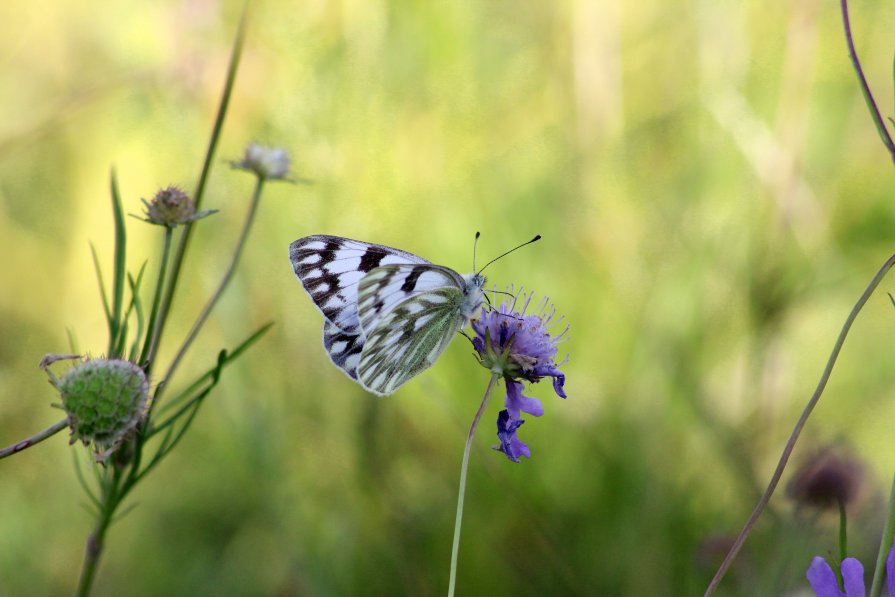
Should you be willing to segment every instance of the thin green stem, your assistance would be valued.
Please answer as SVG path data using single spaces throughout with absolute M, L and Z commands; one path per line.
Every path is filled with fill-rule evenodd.
M 841 329 L 816 388 L 795 425 L 793 430 L 784 448 L 772 477 L 741 532 L 737 537 L 706 590 L 703 597 L 712 596 L 742 547 L 748 535 L 769 502 L 779 482 L 800 434 L 809 417 L 822 395 L 843 345 L 852 325 L 865 304 L 888 272 L 895 264 L 895 253 L 886 260 L 886 261 L 865 289 L 853 308 Z
M 167 268 L 170 256 L 171 243 L 173 235 L 173 228 L 165 226 L 165 231 L 159 273 L 157 281 L 144 345 L 140 356 L 139 363 L 145 363 L 148 374 L 154 362 L 158 347 L 161 327 L 156 325 L 159 308 L 166 276 Z
M 135 280 L 129 273 L 128 279 L 131 301 L 125 313 L 125 319 L 129 318 L 131 313 L 135 313 L 137 328 L 128 355 L 127 359 L 137 364 L 139 358 L 138 349 L 141 339 L 145 333 L 148 338 L 149 332 L 144 330 L 144 324 L 145 320 L 141 301 L 139 295 L 139 291 L 146 265 L 144 261 Z M 122 340 L 127 338 L 123 335 Z
M 113 279 L 113 297 L 109 334 L 109 343 L 108 354 L 111 358 L 121 356 L 118 349 L 123 343 L 119 341 L 123 335 L 125 322 L 121 317 L 126 266 L 126 229 L 116 173 L 113 167 L 110 176 L 110 187 L 111 191 L 115 233 L 115 253 Z
M 840 498 L 838 501 L 839 516 L 840 520 L 839 531 L 839 542 L 840 562 L 844 560 L 848 556 L 847 541 L 847 518 L 845 501 Z
M 183 389 L 173 398 L 167 401 L 159 410 L 154 412 L 156 418 L 172 410 L 188 398 L 193 399 L 201 386 L 210 380 L 214 380 L 218 370 L 216 365 L 195 379 L 190 385 Z M 256 342 L 273 326 L 272 321 L 262 326 L 232 350 L 227 352 L 225 365 L 231 363 Z M 145 439 L 152 437 L 156 433 L 156 428 L 154 427 L 146 432 Z
M 870 597 L 880 597 L 883 586 L 883 576 L 885 575 L 886 561 L 889 552 L 893 544 L 893 537 L 895 537 L 895 478 L 893 478 L 893 482 L 889 497 L 887 517 L 881 541 L 876 563 L 875 570 L 870 591 Z
M 112 468 L 111 478 L 107 477 L 106 484 L 103 489 L 103 501 L 96 527 L 87 539 L 84 560 L 82 566 L 76 597 L 88 597 L 91 592 L 96 572 L 103 549 L 106 534 L 118 506 L 124 496 L 119 491 L 121 476 L 121 471 L 116 468 Z
M 159 401 L 165 389 L 169 384 L 179 365 L 229 283 L 237 267 L 256 214 L 264 184 L 264 179 L 259 176 L 257 180 L 243 228 L 234 250 L 230 263 L 217 289 L 198 317 L 176 354 L 163 378 L 164 382 L 158 386 L 150 408 L 150 412 Z
M 246 2 L 238 27 L 231 55 L 223 92 L 204 160 L 202 169 L 193 199 L 197 212 L 201 205 L 207 181 L 232 93 L 239 64 L 243 49 L 249 3 Z M 188 244 L 195 222 L 190 222 L 184 226 L 173 260 L 168 283 L 161 305 L 157 324 L 159 341 L 167 321 Z
M 461 469 L 458 498 L 452 549 L 448 595 L 451 597 L 455 594 L 457 562 L 459 547 L 468 467 L 468 463 L 473 439 L 477 426 L 486 407 L 493 389 L 499 378 L 499 374 L 493 373 L 484 394 L 482 401 L 470 427 L 465 446 Z
M 840 0 L 840 5 L 847 46 L 852 63 L 858 77 L 860 87 L 872 119 L 876 127 L 881 140 L 889 153 L 891 158 L 895 163 L 895 145 L 893 141 L 871 91 L 856 51 L 851 30 L 847 0 Z
M 57 433 L 68 426 L 68 419 L 63 419 L 50 427 L 28 438 L 0 450 L 0 459 L 7 457 L 22 451 L 39 443 Z

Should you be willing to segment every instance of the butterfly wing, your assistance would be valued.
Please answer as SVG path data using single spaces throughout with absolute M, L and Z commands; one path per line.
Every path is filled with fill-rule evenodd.
M 383 265 L 372 270 L 358 283 L 357 300 L 360 327 L 365 336 L 369 336 L 379 324 L 383 316 L 391 311 L 399 303 L 415 295 L 442 288 L 463 288 L 465 283 L 460 275 L 449 268 L 428 264 L 407 264 Z
M 344 332 L 327 319 L 323 328 L 323 342 L 325 350 L 333 363 L 353 380 L 357 381 L 357 369 L 360 359 L 361 352 L 364 345 L 364 337 L 359 334 L 351 334 Z
M 419 256 L 390 247 L 329 235 L 315 235 L 296 240 L 290 246 L 290 259 L 295 273 L 314 303 L 324 316 L 323 344 L 332 362 L 366 389 L 380 395 L 390 394 L 411 378 L 433 364 L 468 319 L 461 308 L 466 299 L 464 279 L 451 269 L 434 265 Z
M 373 329 L 367 334 L 357 370 L 358 380 L 365 389 L 380 395 L 390 395 L 411 378 L 431 366 L 444 351 L 456 333 L 467 323 L 467 319 L 461 312 L 460 306 L 464 298 L 463 288 L 458 286 L 445 286 L 424 291 L 404 299 L 389 310 L 381 312 Z M 361 307 L 361 320 L 365 315 L 365 309 Z
M 394 248 L 330 235 L 313 235 L 296 240 L 290 246 L 290 259 L 294 272 L 313 301 L 325 318 L 343 332 L 352 335 L 361 335 L 358 317 L 357 300 L 358 283 L 372 270 L 385 264 L 429 264 L 427 260 L 413 254 Z M 325 329 L 324 342 L 327 337 Z

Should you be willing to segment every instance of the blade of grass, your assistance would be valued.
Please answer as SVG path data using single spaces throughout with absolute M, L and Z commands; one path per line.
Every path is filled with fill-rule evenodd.
M 205 383 L 213 379 L 218 369 L 216 365 L 197 378 L 192 384 L 175 396 L 172 400 L 168 401 L 164 407 L 157 412 L 160 415 L 167 412 L 176 405 L 180 403 L 188 397 L 194 397 L 194 393 Z M 235 360 L 246 350 L 256 342 L 273 326 L 273 322 L 269 322 L 261 327 L 242 342 L 237 347 L 231 351 L 225 351 L 225 359 L 222 366 L 226 366 Z M 162 429 L 162 425 L 167 424 L 167 422 L 180 415 L 176 413 L 157 426 L 153 426 L 146 434 L 147 439 Z
M 145 321 L 142 306 L 142 302 L 139 296 L 139 290 L 145 270 L 146 263 L 145 260 L 138 273 L 136 280 L 129 274 L 128 277 L 131 295 L 131 301 L 126 314 L 126 319 L 132 311 L 136 313 L 137 329 L 128 356 L 129 361 L 135 362 L 138 357 L 137 352 L 139 348 L 140 341 L 144 334 L 144 327 Z
M 126 248 L 126 230 L 121 200 L 118 187 L 116 170 L 112 168 L 110 176 L 110 184 L 115 232 L 115 244 L 112 311 L 111 316 L 112 325 L 110 329 L 109 352 L 111 356 L 121 356 L 119 346 L 123 347 L 121 312 L 122 312 L 125 276 Z
M 109 305 L 108 298 L 106 293 L 102 271 L 97 252 L 95 247 L 91 242 L 90 247 L 93 260 L 98 282 L 104 312 L 109 329 L 110 337 L 112 334 L 112 314 Z
M 77 350 L 77 342 L 73 332 L 70 327 L 66 327 L 66 335 L 69 342 L 69 352 L 72 354 L 77 354 L 81 353 Z
M 228 109 L 242 53 L 248 16 L 248 1 L 243 9 L 233 46 L 223 91 L 205 156 L 202 169 L 193 199 L 197 210 L 200 208 L 225 117 Z M 159 312 L 157 337 L 148 360 L 153 362 L 168 316 L 194 223 L 191 222 L 185 225 L 172 261 L 168 282 Z
M 889 551 L 893 544 L 893 536 L 895 536 L 895 480 L 894 478 L 888 502 L 886 521 L 884 527 L 882 535 L 872 582 L 869 597 L 878 597 L 882 594 L 883 582 L 883 578 L 886 573 L 886 562 Z
M 180 401 L 182 397 L 190 395 L 204 383 L 210 382 L 210 386 L 204 390 L 205 394 L 216 384 L 222 368 L 237 358 L 263 336 L 272 327 L 273 321 L 262 326 L 242 342 L 232 352 L 221 351 L 218 363 L 212 368 L 200 377 L 190 386 L 189 393 L 183 392 L 177 395 L 176 400 Z M 159 459 L 173 447 L 170 428 L 159 449 L 154 456 L 150 464 L 141 470 L 140 465 L 143 448 L 146 442 L 161 429 L 157 425 L 151 428 L 147 427 L 138 436 L 136 454 L 125 484 L 128 489 L 138 482 L 148 470 L 156 465 Z M 176 413 L 168 419 L 172 421 L 182 415 Z M 190 399 L 185 408 L 191 407 L 194 400 Z M 169 401 L 168 405 L 172 405 L 174 401 Z M 164 449 L 164 454 L 160 451 Z
M 117 358 L 124 356 L 124 347 L 129 329 L 129 325 L 126 319 L 123 319 L 118 326 L 118 340 L 114 347 L 114 351 L 110 351 L 110 354 Z
M 76 476 L 79 483 L 95 508 L 98 512 L 101 507 L 99 499 L 92 488 L 88 484 L 84 476 L 78 456 L 78 452 L 72 451 L 75 468 Z
M 167 266 L 169 261 L 171 244 L 173 232 L 170 227 L 165 227 L 159 271 L 153 296 L 149 322 L 145 340 L 140 357 L 140 363 L 145 363 L 147 374 L 151 371 L 161 329 L 157 326 L 159 307 L 166 278 Z
M 170 430 L 177 421 L 180 418 L 194 407 L 198 401 L 203 399 L 217 383 L 217 381 L 212 381 L 203 389 L 198 394 L 194 395 L 180 406 L 175 413 L 170 416 L 153 428 L 149 435 L 150 437 L 167 429 Z
M 188 412 L 186 419 L 181 427 L 168 442 L 168 436 L 162 447 L 158 450 L 149 463 L 126 483 L 125 491 L 129 490 L 132 485 L 137 483 L 161 461 L 170 451 L 174 449 L 190 427 L 204 400 L 219 381 L 222 368 L 226 365 L 229 358 L 225 349 L 219 352 L 217 366 L 213 369 L 211 383 L 194 398 L 187 403 L 184 407 Z M 180 419 L 180 414 L 174 414 L 170 420 Z
M 217 288 L 204 307 L 177 351 L 162 379 L 168 384 L 173 378 L 175 373 L 193 342 L 234 276 L 244 249 L 258 209 L 264 185 L 265 179 L 259 176 L 256 181 L 256 185 L 251 198 L 247 214 L 239 237 L 234 248 L 230 262 Z M 163 384 L 157 388 L 149 408 L 151 414 L 167 388 Z

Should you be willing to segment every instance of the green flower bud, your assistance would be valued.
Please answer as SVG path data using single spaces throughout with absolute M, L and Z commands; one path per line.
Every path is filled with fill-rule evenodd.
M 97 453 L 97 461 L 103 461 L 135 430 L 145 417 L 149 396 L 149 383 L 142 369 L 126 360 L 95 359 L 84 361 L 72 367 L 62 378 L 53 381 L 61 395 L 62 407 L 68 415 L 72 444 L 79 439 L 86 445 L 92 442 Z

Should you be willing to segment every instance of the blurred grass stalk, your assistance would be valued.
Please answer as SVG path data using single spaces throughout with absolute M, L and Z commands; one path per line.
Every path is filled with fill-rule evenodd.
M 126 439 L 107 454 L 97 456 L 94 465 L 98 491 L 92 490 L 79 469 L 78 477 L 96 511 L 95 526 L 87 541 L 77 592 L 80 597 L 90 595 L 108 530 L 126 496 L 178 443 L 190 426 L 204 399 L 219 381 L 222 369 L 262 336 L 272 324 L 263 326 L 231 351 L 221 350 L 215 365 L 170 398 L 164 408 L 156 409 L 185 355 L 232 278 L 252 225 L 266 179 L 285 179 L 288 159 L 281 159 L 278 171 L 252 161 L 248 152 L 245 159 L 233 166 L 254 172 L 257 179 L 241 234 L 236 243 L 230 263 L 219 285 L 189 331 L 164 375 L 158 379 L 155 392 L 145 415 Z M 233 45 L 224 87 L 193 200 L 177 189 L 167 189 L 159 192 L 178 194 L 186 211 L 168 219 L 153 217 L 153 204 L 147 203 L 147 222 L 162 225 L 164 229 L 163 247 L 148 323 L 145 319 L 140 293 L 146 262 L 135 276 L 126 271 L 127 236 L 123 209 L 114 168 L 111 174 L 111 192 L 115 239 L 111 299 L 107 294 L 98 256 L 94 248 L 93 254 L 109 336 L 106 359 L 126 359 L 141 366 L 147 377 L 156 367 L 156 360 L 195 222 L 211 212 L 199 212 L 232 92 L 244 44 L 248 4 L 242 13 Z M 71 425 L 71 418 L 67 417 L 47 429 L 0 451 L 0 459 L 35 445 Z M 154 452 L 144 460 L 143 452 L 151 439 L 160 434 L 161 439 L 153 446 Z M 174 229 L 183 226 L 172 258 L 171 253 Z M 125 306 L 125 282 L 130 292 L 129 300 Z M 267 151 L 252 145 L 256 153 Z

